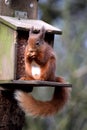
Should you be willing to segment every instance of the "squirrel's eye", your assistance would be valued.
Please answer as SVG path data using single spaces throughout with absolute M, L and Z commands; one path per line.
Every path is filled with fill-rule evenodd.
M 36 43 L 36 46 L 39 46 L 40 44 L 40 42 L 38 40 Z

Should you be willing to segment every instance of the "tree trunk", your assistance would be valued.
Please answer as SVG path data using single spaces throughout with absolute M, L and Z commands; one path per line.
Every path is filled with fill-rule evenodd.
M 14 94 L 10 91 L 0 91 L 0 130 L 22 130 L 22 128 L 24 124 L 24 114 L 20 109 L 17 104 L 18 103 L 14 100 L 13 95 Z

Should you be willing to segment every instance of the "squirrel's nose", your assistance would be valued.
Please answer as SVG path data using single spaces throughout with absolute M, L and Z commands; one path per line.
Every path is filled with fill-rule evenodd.
M 28 50 L 29 53 L 33 53 L 35 50 L 30 48 Z
M 36 53 L 35 49 L 29 49 L 28 51 L 31 57 L 33 57 L 37 54 Z

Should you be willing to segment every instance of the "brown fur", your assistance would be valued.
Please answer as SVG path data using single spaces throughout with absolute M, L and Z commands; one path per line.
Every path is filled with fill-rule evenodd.
M 41 33 L 35 34 L 32 33 L 33 29 L 31 29 L 30 34 L 28 41 L 28 45 L 26 46 L 25 53 L 25 65 L 26 77 L 23 77 L 20 79 L 25 80 L 36 80 L 53 81 L 62 83 L 66 83 L 64 79 L 61 77 L 57 77 L 55 76 L 56 64 L 56 60 L 54 52 L 51 46 L 47 44 L 44 40 L 45 30 L 43 27 L 40 32 Z M 32 97 L 32 95 L 25 93 L 21 91 L 19 92 L 18 90 L 15 97 L 19 102 L 20 107 L 27 113 L 28 113 L 34 116 L 46 116 L 51 115 L 55 113 L 61 109 L 65 104 L 67 101 L 69 96 L 69 92 L 68 88 L 64 87 L 55 87 L 54 95 L 53 96 L 51 100 L 52 101 L 42 101 L 36 100 L 36 99 Z M 39 65 L 41 71 L 40 76 L 36 75 L 36 77 L 33 76 L 31 71 L 32 63 L 33 61 Z

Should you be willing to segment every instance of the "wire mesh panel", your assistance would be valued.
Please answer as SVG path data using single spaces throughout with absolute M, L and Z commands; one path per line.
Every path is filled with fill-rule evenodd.
M 19 79 L 23 76 L 25 76 L 25 69 L 24 58 L 24 54 L 27 43 L 27 39 L 28 39 L 29 32 L 25 31 L 18 31 L 17 41 L 16 48 L 16 58 L 17 56 L 16 61 L 16 79 Z

